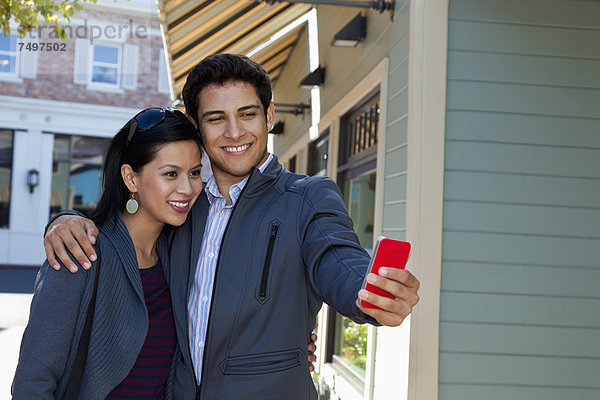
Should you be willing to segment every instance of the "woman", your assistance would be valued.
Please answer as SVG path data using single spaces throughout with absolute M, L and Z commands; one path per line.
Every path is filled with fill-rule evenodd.
M 165 225 L 176 226 L 182 225 L 203 187 L 200 175 L 202 143 L 195 128 L 182 113 L 173 109 L 149 108 L 136 115 L 114 137 L 108 148 L 103 173 L 103 192 L 92 218 L 101 230 L 96 245 L 101 255 L 98 262 L 91 270 L 72 275 L 66 267 L 57 272 L 45 262 L 37 278 L 29 322 L 23 337 L 18 365 L 13 384 L 13 398 L 63 399 L 70 377 L 95 279 L 95 270 L 99 271 L 97 292 L 88 352 L 79 399 L 129 398 L 146 399 L 163 399 L 167 391 L 172 361 L 176 350 L 176 336 L 169 292 L 165 276 L 168 272 L 166 239 L 162 232 Z

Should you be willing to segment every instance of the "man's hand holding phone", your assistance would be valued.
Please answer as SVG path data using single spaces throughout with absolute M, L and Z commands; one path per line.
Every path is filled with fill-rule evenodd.
M 374 250 L 369 270 L 362 288 L 358 294 L 359 299 L 357 303 L 360 309 L 366 314 L 374 318 L 381 324 L 385 326 L 399 326 L 410 313 L 419 300 L 418 291 L 420 284 L 413 274 L 404 269 L 410 253 L 410 244 L 406 242 L 380 237 Z

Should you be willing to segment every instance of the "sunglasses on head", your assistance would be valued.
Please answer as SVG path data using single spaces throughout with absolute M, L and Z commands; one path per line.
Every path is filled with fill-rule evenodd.
M 168 114 L 175 116 L 189 122 L 185 114 L 175 108 L 169 107 L 164 108 L 160 107 L 155 107 L 146 109 L 140 112 L 133 117 L 129 133 L 127 139 L 126 147 L 128 147 L 133 136 L 136 131 L 143 132 L 155 127 L 164 121 Z

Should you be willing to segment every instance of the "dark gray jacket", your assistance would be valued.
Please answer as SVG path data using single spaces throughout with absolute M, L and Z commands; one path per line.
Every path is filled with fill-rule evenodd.
M 136 360 L 146 338 L 148 327 L 148 316 L 134 246 L 120 215 L 99 228 L 100 234 L 97 241 L 101 254 L 98 289 L 88 355 L 79 399 L 104 399 L 128 375 Z M 41 268 L 36 281 L 29 321 L 22 340 L 19 360 L 12 388 L 13 399 L 62 399 L 69 379 L 90 298 L 92 293 L 96 262 L 90 271 L 81 270 L 74 275 L 63 265 L 59 272 L 52 269 L 46 261 Z M 157 244 L 163 265 L 167 265 L 166 254 L 166 241 L 163 236 Z
M 234 208 L 223 238 L 217 268 L 207 334 L 201 386 L 196 394 L 196 381 L 189 352 L 187 302 L 202 241 L 209 205 L 204 192 L 200 196 L 185 224 L 170 236 L 171 291 L 179 342 L 183 354 L 176 362 L 175 399 L 218 399 L 222 400 L 255 399 L 317 399 L 317 394 L 307 367 L 307 344 L 323 301 L 332 306 L 340 313 L 358 322 L 377 323 L 360 311 L 355 303 L 370 257 L 360 245 L 336 184 L 329 178 L 295 175 L 282 168 L 275 157 L 262 174 L 255 168 Z

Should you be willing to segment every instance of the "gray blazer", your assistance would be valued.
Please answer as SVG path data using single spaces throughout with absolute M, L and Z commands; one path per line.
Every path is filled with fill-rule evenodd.
M 100 232 L 97 242 L 101 252 L 99 283 L 87 361 L 79 399 L 104 399 L 130 372 L 144 343 L 148 328 L 148 319 L 134 246 L 122 219 L 119 214 L 99 227 Z M 41 268 L 36 281 L 29 321 L 22 340 L 18 364 L 12 387 L 13 399 L 59 399 L 63 398 L 73 363 L 93 287 L 95 262 L 90 272 L 80 268 L 80 272 L 73 274 L 63 265 L 60 271 L 55 271 L 46 261 Z M 163 266 L 167 267 L 165 239 L 161 237 L 158 246 Z

